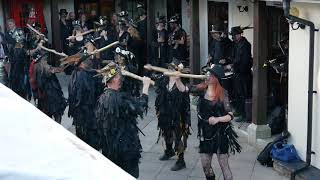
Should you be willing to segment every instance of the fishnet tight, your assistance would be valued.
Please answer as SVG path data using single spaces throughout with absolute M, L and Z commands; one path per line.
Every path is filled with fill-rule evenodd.
M 229 155 L 227 154 L 217 154 L 217 158 L 221 169 L 224 177 L 224 180 L 233 180 L 232 172 L 231 172 L 228 161 Z M 206 177 L 210 177 L 215 176 L 213 170 L 212 166 L 211 165 L 213 154 L 209 154 L 201 153 L 200 155 L 201 161 L 205 175 Z

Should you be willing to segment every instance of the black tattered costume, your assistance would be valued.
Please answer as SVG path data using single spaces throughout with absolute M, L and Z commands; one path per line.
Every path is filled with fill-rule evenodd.
M 116 48 L 115 53 L 116 54 L 115 58 L 115 62 L 123 69 L 132 73 L 136 74 L 138 73 L 138 69 L 137 65 L 134 61 L 134 54 L 129 51 L 127 51 L 120 46 Z M 136 80 L 128 77 L 122 77 L 122 83 L 121 92 L 124 92 L 132 96 L 140 96 L 139 88 L 140 84 L 141 83 Z
M 190 101 L 188 93 L 184 92 L 180 92 L 175 85 L 169 91 L 168 86 L 169 82 L 169 78 L 165 76 L 160 76 L 156 81 L 156 89 L 157 97 L 155 102 L 155 106 L 158 119 L 158 126 L 160 130 L 160 134 L 165 138 L 167 149 L 167 151 L 172 151 L 172 145 L 174 140 L 175 144 L 175 151 L 180 153 L 179 154 L 183 153 L 185 148 L 187 144 L 181 141 L 182 136 L 187 138 L 189 134 L 188 133 L 188 129 L 184 129 L 184 125 L 191 125 L 190 116 Z
M 98 130 L 101 140 L 102 153 L 109 159 L 131 175 L 137 178 L 139 177 L 139 169 L 138 164 L 141 157 L 142 148 L 138 134 L 139 130 L 137 126 L 137 117 L 142 117 L 148 106 L 148 96 L 144 94 L 140 97 L 133 97 L 124 92 L 106 87 L 103 94 L 100 97 L 97 104 L 96 112 L 96 116 L 99 129 Z M 111 75 L 106 75 L 108 79 L 106 82 L 109 82 L 120 70 L 111 69 Z
M 61 124 L 61 118 L 67 105 L 67 103 L 64 97 L 59 81 L 56 76 L 55 68 L 51 66 L 47 63 L 47 56 L 43 55 L 43 51 L 39 50 L 41 52 L 36 52 L 34 56 L 33 60 L 30 66 L 29 72 L 30 78 L 30 82 L 34 97 L 38 100 L 37 106 L 39 109 L 50 117 L 54 117 L 55 121 Z
M 126 171 L 135 177 L 139 176 L 138 164 L 141 157 L 142 147 L 139 138 L 138 133 L 137 120 L 138 116 L 142 116 L 147 107 L 148 101 L 148 97 L 145 95 L 139 98 L 133 98 L 121 92 L 106 88 L 104 93 L 99 99 L 96 114 L 97 119 L 99 128 L 99 132 L 101 136 L 102 153 L 109 159 Z
M 7 33 L 6 32 L 5 39 L 7 44 L 8 50 L 8 56 L 10 60 L 10 70 L 8 75 L 9 83 L 9 87 L 16 93 L 21 96 L 21 97 L 26 98 L 28 90 L 27 87 L 27 79 L 28 65 L 29 63 L 26 49 L 24 48 L 25 40 L 24 33 L 21 29 L 17 28 L 14 28 L 13 30 Z
M 197 108 L 198 118 L 198 137 L 200 141 L 199 152 L 202 153 L 212 154 L 215 153 L 226 154 L 230 153 L 240 152 L 241 148 L 237 140 L 238 137 L 233 128 L 232 124 L 229 122 L 223 123 L 221 122 L 215 125 L 210 125 L 208 119 L 211 117 L 220 117 L 228 115 L 228 112 L 231 112 L 228 95 L 228 94 L 225 90 L 224 97 L 224 101 L 222 102 L 218 100 L 212 101 L 204 98 L 204 92 L 200 92 L 194 91 L 194 95 L 198 95 L 199 97 Z
M 94 77 L 97 73 L 91 69 L 92 63 L 90 57 L 85 60 L 86 66 L 79 66 L 75 68 L 71 75 L 70 81 L 68 89 L 69 93 L 69 100 L 68 98 L 69 106 L 69 110 L 68 115 L 73 117 L 76 128 L 76 134 L 79 138 L 83 140 L 93 147 L 99 150 L 99 138 L 97 134 L 97 126 L 95 117 L 94 112 L 96 105 L 97 100 L 102 91 L 103 87 L 101 81 L 98 77 Z
M 190 134 L 189 131 L 189 127 L 191 126 L 190 115 L 190 100 L 189 95 L 187 91 L 181 92 L 175 84 L 171 87 L 169 87 L 169 77 L 162 75 L 155 75 L 154 77 L 156 80 L 156 90 L 157 96 L 155 102 L 155 106 L 156 112 L 158 119 L 158 127 L 160 130 L 158 140 L 162 135 L 165 141 L 166 149 L 163 156 L 160 157 L 160 160 L 167 160 L 176 154 L 179 156 L 178 160 L 172 168 L 172 170 L 176 171 L 185 168 L 184 153 L 187 146 L 187 139 Z M 179 62 L 172 62 L 170 66 L 178 66 Z M 173 142 L 175 146 L 173 150 Z

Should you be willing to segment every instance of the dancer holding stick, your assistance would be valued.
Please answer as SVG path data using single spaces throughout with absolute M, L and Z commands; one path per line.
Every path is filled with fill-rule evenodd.
M 127 96 L 127 94 L 120 92 L 121 86 L 121 79 L 122 77 L 121 70 L 115 63 L 111 62 L 104 68 L 102 74 L 104 78 L 105 88 L 104 92 L 100 97 L 97 104 L 96 114 L 99 131 L 101 138 L 102 154 L 137 179 L 139 176 L 139 161 L 141 157 L 142 148 L 138 134 L 139 130 L 137 126 L 137 117 L 140 116 L 142 117 L 148 106 L 148 91 L 151 80 L 147 77 L 142 77 L 143 85 L 142 96 L 138 97 Z

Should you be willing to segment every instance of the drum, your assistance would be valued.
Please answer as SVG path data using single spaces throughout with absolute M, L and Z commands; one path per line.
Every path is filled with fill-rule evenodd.
M 230 96 L 232 94 L 233 86 L 233 77 L 234 73 L 230 71 L 229 72 L 225 72 L 225 76 L 226 77 L 222 78 L 222 85 L 228 92 Z

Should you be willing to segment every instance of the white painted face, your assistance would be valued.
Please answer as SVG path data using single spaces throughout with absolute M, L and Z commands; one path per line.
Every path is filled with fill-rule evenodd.
M 69 17 L 71 20 L 75 20 L 75 13 L 74 12 L 70 12 L 69 15 Z
M 14 22 L 10 21 L 7 23 L 8 30 L 10 31 L 14 30 L 16 26 Z

